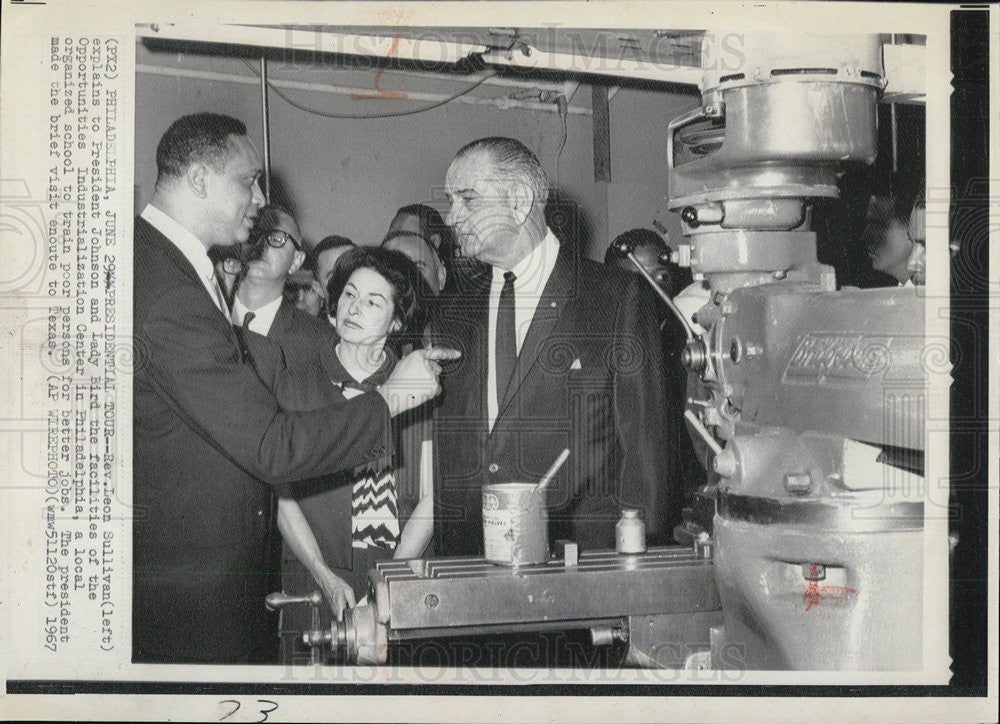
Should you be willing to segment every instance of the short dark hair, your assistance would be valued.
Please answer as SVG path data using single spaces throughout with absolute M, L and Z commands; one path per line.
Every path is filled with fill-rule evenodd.
M 350 250 L 339 259 L 327 286 L 328 304 L 327 312 L 332 316 L 336 313 L 336 305 L 352 274 L 359 268 L 368 268 L 380 274 L 391 286 L 395 318 L 399 323 L 399 330 L 389 334 L 387 341 L 398 350 L 398 346 L 405 341 L 420 337 L 427 322 L 428 312 L 427 302 L 432 297 L 431 292 L 416 265 L 404 253 L 379 247 L 361 246 Z
M 455 254 L 455 240 L 453 231 L 444 221 L 440 213 L 434 208 L 422 203 L 414 203 L 399 208 L 393 217 L 393 221 L 401 216 L 414 216 L 418 218 L 420 233 L 427 241 L 436 234 L 440 239 L 440 245 L 434 249 L 439 257 L 448 267 Z M 389 240 L 388 236 L 383 240 L 383 244 Z
M 414 237 L 422 240 L 427 247 L 439 260 L 443 262 L 440 254 L 431 241 L 424 235 L 420 233 L 407 231 L 403 229 L 388 233 L 381 242 L 380 246 L 384 247 L 388 243 L 396 239 L 401 238 Z
M 193 163 L 205 163 L 217 169 L 223 167 L 230 149 L 230 136 L 244 136 L 248 133 L 244 123 L 230 116 L 212 113 L 199 113 L 178 118 L 165 132 L 158 145 L 156 155 L 158 177 L 157 183 L 182 176 Z
M 872 195 L 869 199 L 869 204 L 862 233 L 862 242 L 865 252 L 869 255 L 878 254 L 886 242 L 888 230 L 893 222 L 907 228 L 913 207 L 923 201 L 924 187 L 923 178 L 911 178 L 898 174 L 892 174 L 889 179 L 886 190 Z
M 297 222 L 293 216 L 281 206 L 270 204 L 261 209 L 257 217 L 251 236 L 251 243 L 260 247 L 257 252 L 262 253 L 265 242 L 264 237 L 269 232 L 277 229 L 283 217 L 290 218 L 297 228 Z M 303 240 L 295 238 L 295 244 L 296 250 L 302 250 Z
M 329 250 L 345 246 L 354 247 L 358 246 L 352 240 L 346 237 L 335 235 L 328 235 L 315 244 L 308 252 L 304 267 L 315 273 L 318 268 L 318 260 L 320 255 Z
M 304 279 L 298 272 L 287 276 L 283 288 L 283 299 L 289 304 L 293 306 L 297 303 L 299 292 L 303 290 L 311 289 L 314 282 L 311 281 L 311 277 L 308 276 Z

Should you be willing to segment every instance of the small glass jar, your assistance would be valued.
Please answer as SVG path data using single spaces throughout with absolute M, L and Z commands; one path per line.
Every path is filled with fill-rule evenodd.
M 626 554 L 644 553 L 646 548 L 645 523 L 639 516 L 638 511 L 634 509 L 623 509 L 621 518 L 616 525 L 616 552 Z

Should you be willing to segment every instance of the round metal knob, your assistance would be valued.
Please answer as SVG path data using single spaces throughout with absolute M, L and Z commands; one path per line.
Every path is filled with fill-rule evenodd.
M 287 606 L 304 603 L 313 606 L 317 607 L 322 605 L 323 599 L 320 592 L 315 590 L 308 595 L 291 596 L 281 592 L 270 593 L 265 600 L 265 605 L 268 610 L 275 611 L 281 610 Z

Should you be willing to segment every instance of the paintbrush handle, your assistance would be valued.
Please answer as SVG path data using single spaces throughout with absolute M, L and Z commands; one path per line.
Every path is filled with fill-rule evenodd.
M 565 462 L 571 451 L 567 448 L 565 448 L 549 469 L 538 484 L 536 488 L 538 492 L 545 490 L 549 483 Z

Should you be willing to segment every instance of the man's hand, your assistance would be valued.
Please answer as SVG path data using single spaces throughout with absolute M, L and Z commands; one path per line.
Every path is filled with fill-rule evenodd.
M 441 390 L 438 380 L 441 368 L 437 361 L 458 359 L 462 354 L 457 350 L 446 348 L 417 349 L 409 354 L 398 363 L 388 380 L 378 390 L 385 400 L 393 416 L 414 408 L 435 397 Z

